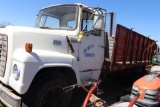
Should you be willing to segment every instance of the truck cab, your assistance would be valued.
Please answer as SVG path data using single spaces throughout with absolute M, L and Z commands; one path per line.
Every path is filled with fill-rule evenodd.
M 37 17 L 36 28 L 39 28 L 47 30 L 52 30 L 54 31 L 52 39 L 53 43 L 55 49 L 52 51 L 57 51 L 58 53 L 62 53 L 67 55 L 71 55 L 76 61 L 75 65 L 76 64 L 78 65 L 77 70 L 74 70 L 77 76 L 77 79 L 78 83 L 84 82 L 85 83 L 89 78 L 96 79 L 96 81 L 99 77 L 101 69 L 103 64 L 104 58 L 104 52 L 105 42 L 104 44 L 105 36 L 105 26 L 104 22 L 105 18 L 104 10 L 97 8 L 98 9 L 89 8 L 81 4 L 77 4 L 75 5 L 61 5 L 49 7 L 42 9 L 39 13 Z
M 66 98 L 64 95 L 63 87 L 76 83 L 85 84 L 91 79 L 97 80 L 99 78 L 104 60 L 105 34 L 105 18 L 106 10 L 99 8 L 90 8 L 84 5 L 80 4 L 69 4 L 65 5 L 56 5 L 47 7 L 40 10 L 36 21 L 35 28 L 13 26 L 9 26 L 0 29 L 0 46 L 1 50 L 0 75 L 0 79 L 1 83 L 0 88 L 0 99 L 3 104 L 7 106 L 14 107 L 19 107 L 23 106 L 32 107 L 45 107 L 51 105 L 54 107 L 64 106 L 67 107 L 71 99 L 72 92 L 68 92 Z

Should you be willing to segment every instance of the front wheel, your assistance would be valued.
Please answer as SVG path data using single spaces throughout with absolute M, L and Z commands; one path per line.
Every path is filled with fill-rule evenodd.
M 72 96 L 72 92 L 67 92 L 67 93 L 62 89 L 65 87 L 71 84 L 69 82 L 65 75 L 61 74 L 51 74 L 46 76 L 33 86 L 30 91 L 28 96 L 26 100 L 27 104 L 27 107 L 69 107 L 69 104 L 71 100 Z

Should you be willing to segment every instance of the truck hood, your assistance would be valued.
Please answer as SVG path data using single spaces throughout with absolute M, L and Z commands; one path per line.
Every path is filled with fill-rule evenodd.
M 10 41 L 15 48 L 24 48 L 24 47 L 26 43 L 30 43 L 33 44 L 33 51 L 37 49 L 45 50 L 49 50 L 58 52 L 63 53 L 68 53 L 68 47 L 67 49 L 68 44 L 66 40 L 66 36 L 70 36 L 70 34 L 74 36 L 75 36 L 74 34 L 66 30 L 53 30 L 37 28 L 25 27 L 12 26 L 8 26 L 5 28 L 0 29 L 0 33 L 7 35 L 10 40 Z
M 13 59 L 19 61 L 24 62 L 24 60 L 25 60 L 20 52 L 25 53 L 25 47 L 26 43 L 28 43 L 32 44 L 33 47 L 32 52 L 38 55 L 41 54 L 42 56 L 42 54 L 46 56 L 51 56 L 54 54 L 50 55 L 48 54 L 53 52 L 57 54 L 59 54 L 57 53 L 73 56 L 71 55 L 70 54 L 70 48 L 69 48 L 67 40 L 66 41 L 66 36 L 70 37 L 75 38 L 77 37 L 78 33 L 74 33 L 77 31 L 58 30 L 52 30 L 37 28 L 26 27 L 14 26 L 8 26 L 5 28 L 0 28 L 0 35 L 4 35 L 7 36 L 8 40 L 8 48 L 6 69 L 4 77 L 0 76 L 0 82 L 1 80 L 4 84 L 8 85 L 9 81 L 9 78 L 11 74 L 12 68 L 12 63 Z M 53 62 L 54 59 L 52 57 L 50 58 L 41 57 L 44 62 Z M 15 56 L 17 57 L 20 59 L 15 59 Z M 16 54 L 19 53 L 19 55 Z
M 6 28 L 0 28 L 0 34 L 7 34 L 7 32 Z

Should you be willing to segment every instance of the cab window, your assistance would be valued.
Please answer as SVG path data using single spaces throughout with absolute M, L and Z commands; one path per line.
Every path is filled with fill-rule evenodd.
M 83 10 L 82 14 L 81 27 L 81 31 L 89 31 L 93 30 L 93 27 L 94 15 L 92 15 L 92 13 L 85 10 Z M 100 32 L 98 31 L 92 31 L 91 34 L 96 36 L 100 36 Z M 91 16 L 92 16 L 92 17 L 91 18 Z M 86 26 L 86 24 L 87 24 L 87 25 Z
M 93 29 L 93 20 L 94 20 L 94 17 L 93 17 L 89 20 L 89 18 L 91 17 L 92 13 L 88 12 L 89 11 L 83 10 L 83 12 L 82 12 L 82 27 L 81 30 L 88 31 Z M 87 22 L 89 23 L 86 25 Z M 89 21 L 89 22 L 88 21 Z

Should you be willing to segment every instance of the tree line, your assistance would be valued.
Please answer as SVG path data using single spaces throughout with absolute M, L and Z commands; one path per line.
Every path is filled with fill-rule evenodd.
M 0 28 L 3 28 L 9 25 L 14 25 L 10 22 L 3 21 L 1 22 L 0 23 Z

